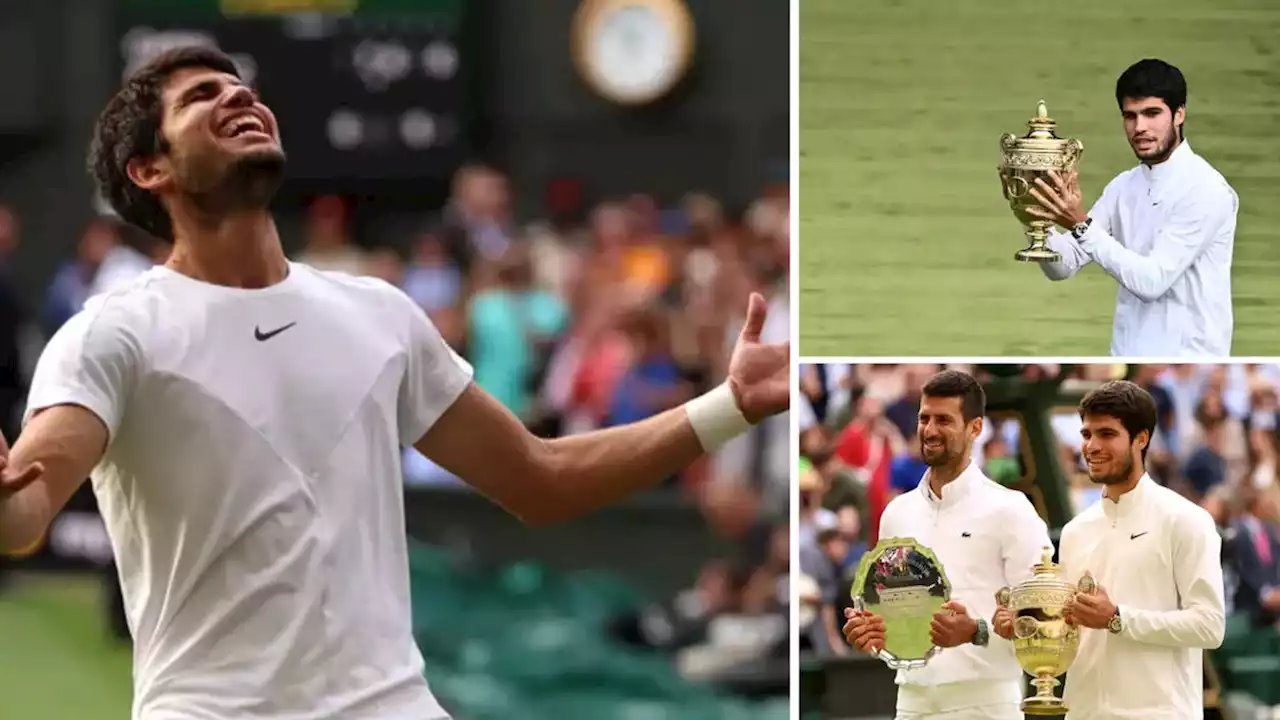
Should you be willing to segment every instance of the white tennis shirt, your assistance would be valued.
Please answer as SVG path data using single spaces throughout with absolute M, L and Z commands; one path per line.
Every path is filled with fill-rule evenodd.
M 1119 609 L 1124 630 L 1117 635 L 1104 630 L 1082 628 L 1079 654 L 1066 675 L 1064 697 L 1070 709 L 1068 719 L 1115 718 L 1121 720 L 1186 720 L 1203 717 L 1203 651 L 1220 646 L 1225 630 L 1224 594 L 1220 536 L 1210 515 L 1203 509 L 1144 475 L 1135 488 L 1116 502 L 1102 498 L 1064 526 L 1060 542 L 1060 559 L 1065 577 L 1073 583 L 1088 569 Z
M 1046 525 L 1024 494 L 993 482 L 973 462 L 954 480 L 943 488 L 940 499 L 930 490 L 927 472 L 917 488 L 893 499 L 882 514 L 879 538 L 912 538 L 932 550 L 943 567 L 951 586 L 951 598 L 965 606 L 969 616 L 990 622 L 996 608 L 995 596 L 1000 588 L 1013 585 L 1033 575 L 1032 567 L 1040 561 L 1043 548 L 1052 546 Z M 896 684 L 930 687 L 961 681 L 990 681 L 1019 682 L 1023 672 L 1015 659 L 1012 644 L 992 632 L 987 648 L 966 644 L 943 650 L 922 668 L 898 671 Z M 1000 695 L 993 702 L 1005 700 Z
M 157 266 L 120 291 L 97 297 L 54 336 L 37 364 L 27 414 L 59 403 L 81 405 L 100 417 L 110 432 L 110 444 L 91 481 L 117 558 L 127 617 L 134 636 L 134 720 L 248 719 L 261 720 L 433 720 L 446 717 L 423 679 L 423 661 L 412 635 L 400 448 L 421 437 L 471 382 L 471 368 L 450 350 L 423 313 L 405 295 L 382 281 L 321 272 L 293 263 L 284 282 L 259 291 L 213 286 Z
M 1165 162 L 1152 166 L 1141 164 L 1113 178 L 1089 213 L 1093 223 L 1079 242 L 1068 233 L 1052 233 L 1047 244 L 1063 256 L 1060 262 L 1039 264 L 1050 280 L 1066 280 L 1093 261 L 1119 283 L 1110 354 L 1121 357 L 1230 357 L 1233 327 L 1231 272 L 1239 198 L 1225 179 L 1184 140 Z

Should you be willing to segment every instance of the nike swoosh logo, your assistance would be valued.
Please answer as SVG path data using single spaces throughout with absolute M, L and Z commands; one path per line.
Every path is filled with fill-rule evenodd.
M 972 536 L 970 532 L 962 532 L 961 536 L 964 538 L 968 538 Z
M 255 326 L 255 330 L 254 335 L 256 340 L 260 341 L 265 341 L 274 337 L 296 325 L 295 321 L 284 326 L 269 332 L 264 333 L 259 327 Z
M 1131 534 L 1131 540 L 1136 539 L 1144 535 L 1148 534 L 1149 531 L 1145 531 L 1143 532 Z

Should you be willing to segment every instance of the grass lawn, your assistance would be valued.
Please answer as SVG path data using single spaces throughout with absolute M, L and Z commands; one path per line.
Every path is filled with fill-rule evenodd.
M 1062 137 L 1078 137 L 1085 145 L 1080 177 L 1087 204 L 1095 201 L 1107 181 L 1136 162 L 1125 140 L 1114 96 L 1115 79 L 1129 64 L 1144 57 L 1160 57 L 1182 68 L 1189 87 L 1187 135 L 1193 147 L 1227 177 L 1241 198 L 1234 265 L 1235 355 L 1280 354 L 1280 332 L 1273 320 L 1280 307 L 1280 125 L 1280 3 L 1275 0 L 1085 0 L 1061 5 L 983 0 L 800 1 L 800 352 L 804 355 L 896 356 L 901 355 L 1107 355 L 1117 285 L 1094 265 L 1068 282 L 1049 283 L 1035 266 L 1012 260 L 1026 241 L 1001 195 L 995 171 L 1001 133 L 1021 133 L 1043 97 Z
M 128 720 L 132 698 L 129 648 L 108 639 L 100 595 L 101 585 L 96 578 L 22 576 L 14 586 L 0 593 L 0 633 L 4 650 L 0 655 L 0 716 L 17 720 Z

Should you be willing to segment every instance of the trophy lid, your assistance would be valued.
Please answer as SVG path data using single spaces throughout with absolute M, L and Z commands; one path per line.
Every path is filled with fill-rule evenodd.
M 1033 567 L 1033 572 L 1039 574 L 1056 572 L 1059 566 L 1053 561 L 1053 554 L 1054 550 L 1051 546 L 1047 546 L 1042 549 L 1041 561 Z
M 1029 133 L 1026 137 L 1032 139 L 1042 139 L 1047 140 L 1058 139 L 1055 132 L 1056 126 L 1056 121 L 1049 117 L 1045 101 L 1041 99 L 1038 104 L 1036 117 L 1031 118 L 1028 122 Z

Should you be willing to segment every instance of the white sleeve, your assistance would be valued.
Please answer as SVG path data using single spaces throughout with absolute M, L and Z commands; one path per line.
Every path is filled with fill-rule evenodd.
M 95 414 L 107 428 L 110 439 L 115 439 L 141 364 L 141 351 L 136 332 L 128 326 L 127 315 L 113 306 L 111 300 L 99 299 L 68 320 L 51 338 L 37 362 L 23 418 L 23 426 L 39 411 L 59 405 L 78 405 Z
M 1168 647 L 1214 649 L 1221 645 L 1225 631 L 1225 606 L 1223 574 L 1221 563 L 1221 539 L 1211 517 L 1205 511 L 1182 513 L 1174 519 L 1173 558 L 1175 583 L 1180 600 L 1180 608 L 1172 611 L 1154 611 L 1118 604 L 1122 625 L 1122 635 L 1139 642 Z
M 1046 547 L 1053 548 L 1047 525 L 1037 512 L 1029 499 L 1020 491 L 1012 504 L 1013 510 L 1006 517 L 1002 547 L 1003 570 L 1006 585 L 1010 588 L 1034 575 L 1033 566 L 1040 563 Z
M 407 361 L 400 389 L 397 420 L 401 445 L 411 446 L 418 442 L 470 384 L 473 374 L 472 366 L 448 345 L 423 309 L 397 288 L 387 285 L 387 291 L 393 295 L 393 307 L 399 315 L 402 326 L 407 326 L 406 339 Z
M 1057 281 L 1069 279 L 1075 275 L 1091 261 L 1088 255 L 1069 234 L 1056 231 L 1052 231 L 1047 240 L 1047 245 L 1061 255 L 1061 260 L 1053 262 L 1043 262 L 1039 263 L 1042 272 L 1050 280 Z
M 1191 192 L 1177 204 L 1158 234 L 1149 255 L 1143 255 L 1125 247 L 1113 238 L 1105 228 L 1091 226 L 1081 239 L 1080 245 L 1103 269 L 1129 291 L 1146 301 L 1159 299 L 1208 247 L 1224 225 L 1236 212 L 1236 200 L 1228 189 L 1215 183 L 1211 187 Z

